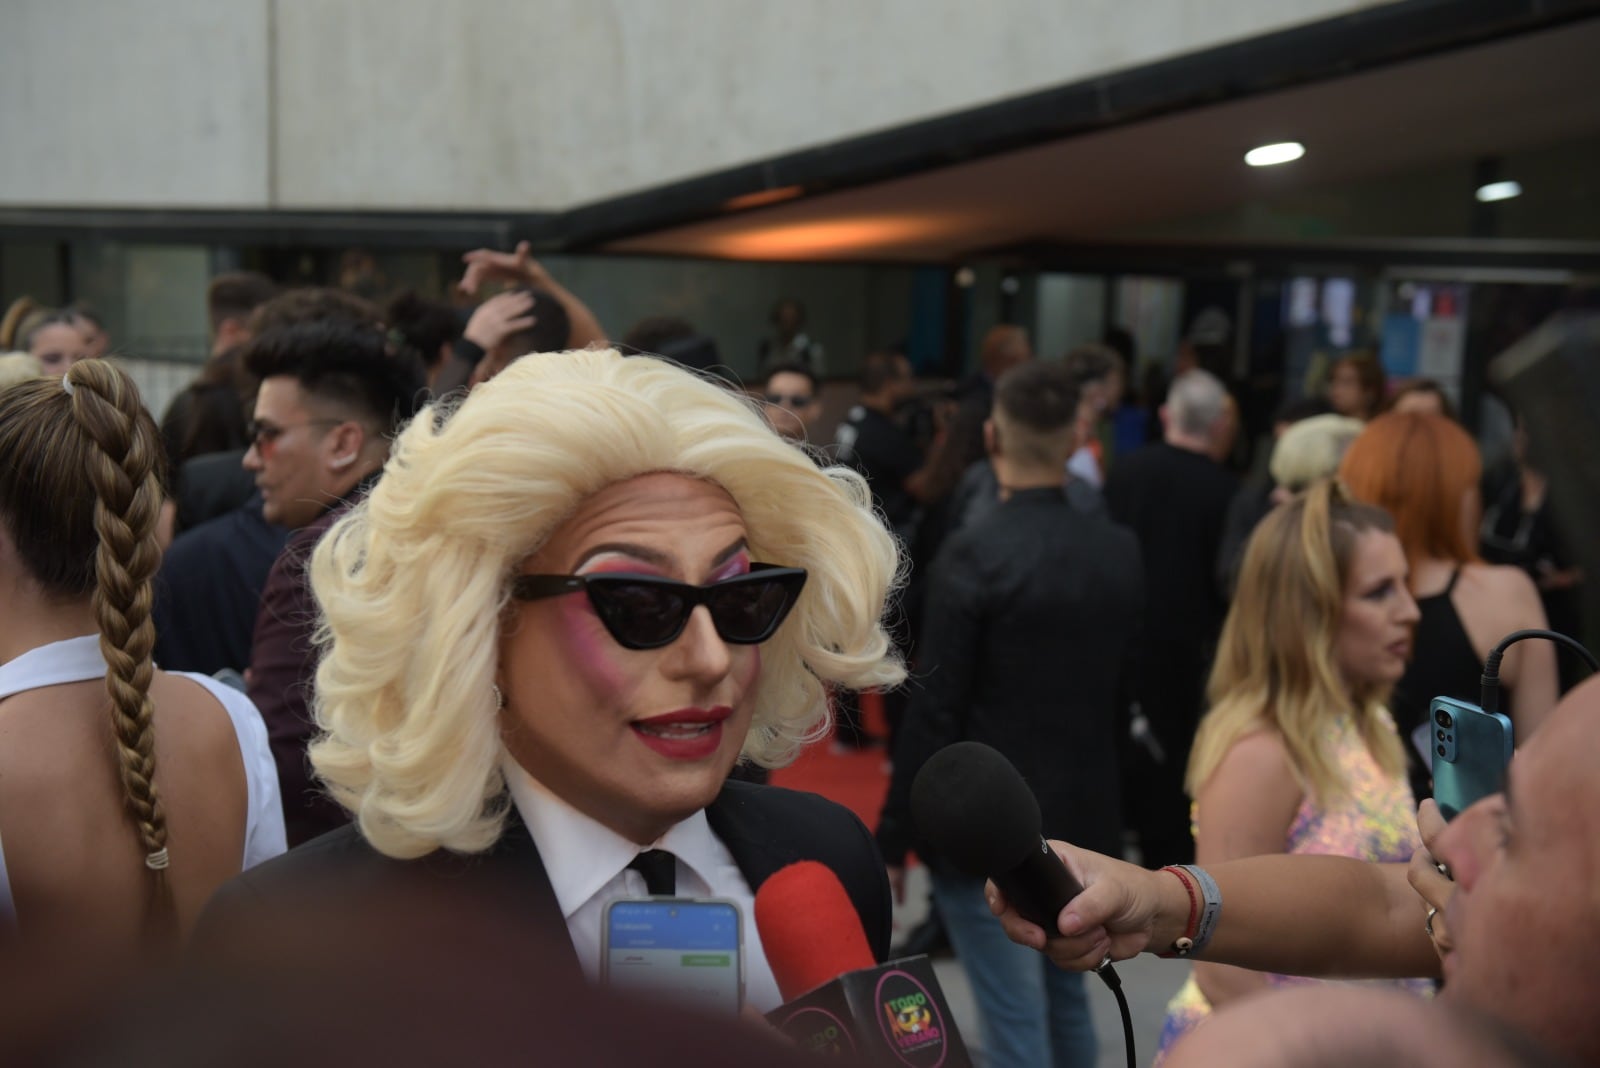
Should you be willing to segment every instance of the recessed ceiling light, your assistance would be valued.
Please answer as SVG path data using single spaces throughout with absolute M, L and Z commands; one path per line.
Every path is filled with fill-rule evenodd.
M 1245 162 L 1250 166 L 1261 167 L 1281 164 L 1297 160 L 1305 154 L 1305 147 L 1299 142 L 1283 142 L 1260 146 L 1251 150 L 1245 154 Z
M 1475 195 L 1477 200 L 1485 203 L 1510 199 L 1519 196 L 1523 190 L 1518 182 L 1509 180 L 1489 183 L 1478 188 Z

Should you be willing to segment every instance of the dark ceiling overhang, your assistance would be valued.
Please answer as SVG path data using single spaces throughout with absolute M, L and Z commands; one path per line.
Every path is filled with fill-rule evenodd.
M 929 237 L 893 222 L 896 216 L 962 213 L 990 189 L 1015 203 L 1048 204 L 1048 191 L 1018 176 L 1049 174 L 1048 155 L 1100 143 L 1127 152 L 1125 131 L 1180 131 L 1208 122 L 1234 108 L 1262 116 L 1264 102 L 1299 103 L 1337 113 L 1347 86 L 1352 107 L 1373 108 L 1420 84 L 1425 96 L 1456 79 L 1466 101 L 1487 92 L 1477 79 L 1509 75 L 1509 81 L 1539 81 L 1546 98 L 1600 100 L 1600 83 L 1580 47 L 1559 45 L 1575 24 L 1600 29 L 1600 4 L 1587 0 L 1406 0 L 894 129 L 733 168 L 571 210 L 551 221 L 546 238 L 568 249 L 747 258 L 945 262 L 987 245 L 1050 239 L 1050 234 L 1012 234 L 994 241 Z M 791 223 L 820 227 L 830 221 L 859 229 L 860 253 L 837 254 L 774 242 L 771 252 L 720 238 Z M 1073 169 L 1056 166 L 1068 180 L 1094 169 L 1097 158 L 1080 152 Z M 1121 184 L 1108 192 L 1127 201 L 1141 196 L 1139 189 Z M 1573 117 L 1565 126 L 1600 123 L 1598 110 Z M 1545 102 L 1526 92 L 1512 105 L 1536 110 Z M 1472 116 L 1475 125 L 1494 116 L 1493 101 Z M 1183 182 L 1183 157 L 1164 161 Z M 1141 148 L 1159 153 L 1164 143 L 1152 135 Z M 1244 170 L 1237 155 L 1228 155 L 1234 171 Z M 1526 123 L 1510 123 L 1513 141 Z

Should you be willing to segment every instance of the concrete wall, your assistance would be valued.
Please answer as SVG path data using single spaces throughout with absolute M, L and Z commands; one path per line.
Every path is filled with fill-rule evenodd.
M 1374 0 L 1007 0 L 982 5 L 956 0 L 811 0 L 803 4 L 753 0 L 188 0 L 8 0 L 0 62 L 0 205 L 444 209 L 558 209 L 1295 25 L 1374 5 Z
M 269 205 L 269 4 L 263 0 L 6 0 L 0 36 L 0 203 L 19 206 L 262 207 Z

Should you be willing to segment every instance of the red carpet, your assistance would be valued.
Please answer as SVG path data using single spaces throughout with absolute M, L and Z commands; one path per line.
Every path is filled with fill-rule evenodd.
M 791 766 L 773 772 L 771 780 L 775 785 L 817 793 L 848 807 L 870 828 L 875 828 L 888 789 L 887 750 L 881 745 L 864 749 L 843 749 L 826 740 L 812 745 Z M 862 694 L 861 699 L 862 720 L 867 733 L 878 738 L 886 737 L 887 731 L 880 698 L 874 694 Z

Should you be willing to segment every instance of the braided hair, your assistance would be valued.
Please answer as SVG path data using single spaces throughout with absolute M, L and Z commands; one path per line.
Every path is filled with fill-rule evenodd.
M 171 891 L 166 878 L 168 829 L 157 783 L 153 707 L 149 693 L 153 672 L 152 580 L 161 557 L 155 530 L 163 495 L 158 476 L 163 461 L 159 433 L 130 378 L 116 366 L 100 359 L 75 363 L 62 378 L 40 378 L 0 390 L 0 517 L 24 567 L 48 594 L 64 598 L 90 598 L 98 625 L 122 797 L 152 874 L 150 912 L 153 928 L 170 928 L 175 916 Z

